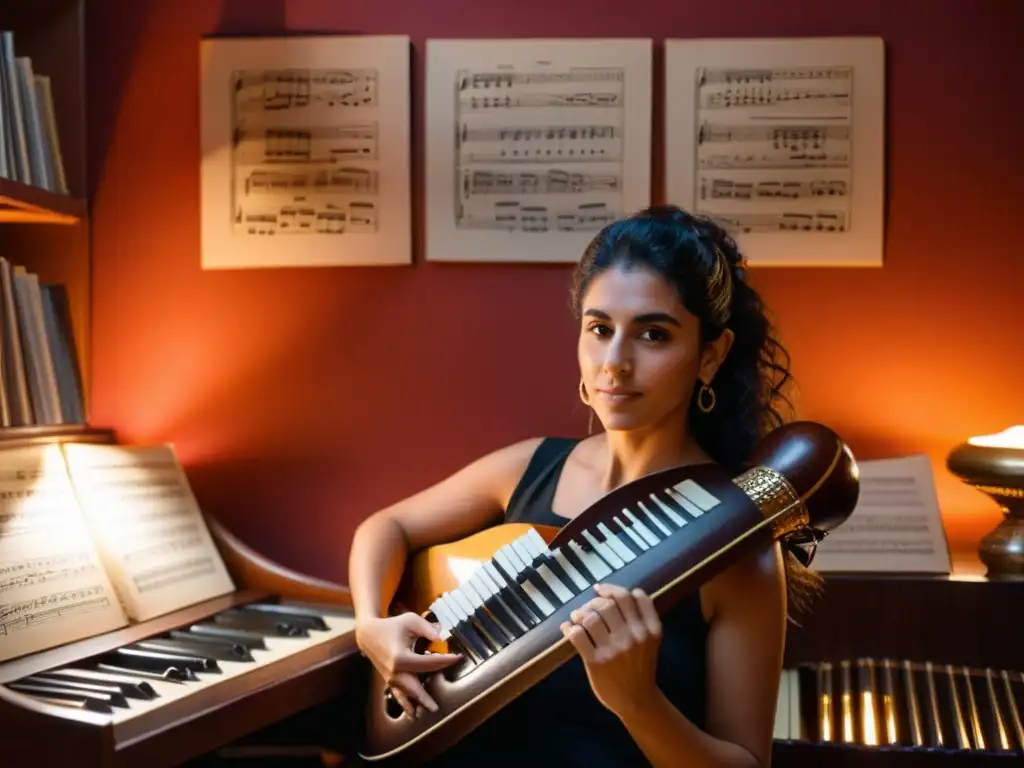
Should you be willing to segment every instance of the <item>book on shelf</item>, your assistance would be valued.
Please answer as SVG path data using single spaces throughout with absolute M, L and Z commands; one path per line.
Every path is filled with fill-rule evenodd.
M 133 446 L 111 444 L 55 443 L 0 451 L 0 662 L 123 628 L 234 591 L 235 586 L 200 511 L 182 466 L 171 445 Z
M 15 34 L 11 30 L 0 31 L 0 176 L 61 194 L 68 194 L 68 189 L 55 114 L 51 80 L 48 75 L 35 71 L 32 59 L 27 56 L 18 56 L 15 51 Z
M 86 424 L 83 380 L 66 287 L 60 284 L 43 284 L 35 273 L 0 256 L 0 367 L 0 427 L 76 424 Z

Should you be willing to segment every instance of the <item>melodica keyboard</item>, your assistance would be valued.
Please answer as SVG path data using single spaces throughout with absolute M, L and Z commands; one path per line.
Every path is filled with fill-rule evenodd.
M 298 602 L 253 592 L 238 592 L 131 627 L 8 662 L 0 666 L 0 765 L 58 765 L 74 754 L 76 766 L 172 766 L 201 755 L 246 734 L 341 694 L 359 695 L 359 655 L 354 638 L 354 618 L 349 607 Z

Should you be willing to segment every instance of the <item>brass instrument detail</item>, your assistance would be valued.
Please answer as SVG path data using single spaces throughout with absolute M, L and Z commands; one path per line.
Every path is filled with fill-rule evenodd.
M 733 479 L 734 484 L 750 497 L 765 518 L 772 522 L 774 538 L 778 538 L 808 525 L 809 513 L 799 495 L 787 479 L 777 472 L 765 466 L 756 466 Z

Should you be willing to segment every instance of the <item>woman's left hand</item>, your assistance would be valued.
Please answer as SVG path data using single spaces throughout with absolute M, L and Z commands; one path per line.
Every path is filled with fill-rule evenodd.
M 656 674 L 662 631 L 662 624 L 650 597 L 638 588 L 631 591 L 616 585 L 599 584 L 594 586 L 598 596 L 570 614 L 570 621 L 561 625 L 562 634 L 574 645 L 583 660 L 592 689 L 602 704 L 622 719 L 654 696 L 657 689 Z

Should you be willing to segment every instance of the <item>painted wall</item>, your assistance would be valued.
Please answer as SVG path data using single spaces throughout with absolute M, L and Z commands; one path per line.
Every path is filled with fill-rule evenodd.
M 732 3 L 519 0 L 515 3 L 468 0 L 330 2 L 267 0 L 97 0 L 89 5 L 90 153 L 95 192 L 94 423 L 114 426 L 126 442 L 174 441 L 203 506 L 263 553 L 318 576 L 344 580 L 350 533 L 367 514 L 444 476 L 483 452 L 529 435 L 585 432 L 586 416 L 576 397 L 575 329 L 567 310 L 569 267 L 556 265 L 442 265 L 421 263 L 423 48 L 428 37 L 655 36 L 658 67 L 664 37 L 880 35 L 887 41 L 889 71 L 887 264 L 879 270 L 760 269 L 753 278 L 776 313 L 800 383 L 799 414 L 838 427 L 861 458 L 925 452 L 933 459 L 948 532 L 956 546 L 969 548 L 999 518 L 994 506 L 944 472 L 945 451 L 965 437 L 1024 422 L 1021 294 L 1024 264 L 1016 228 L 1024 195 L 1021 109 L 1012 73 L 1024 67 L 1020 5 L 1014 0 L 863 0 L 860 4 L 796 0 L 737 0 Z M 286 29 L 411 35 L 414 43 L 414 194 L 417 264 L 408 268 L 305 269 L 218 273 L 199 269 L 198 38 L 210 32 L 278 32 Z M 661 199 L 662 129 L 655 126 L 655 200 Z

